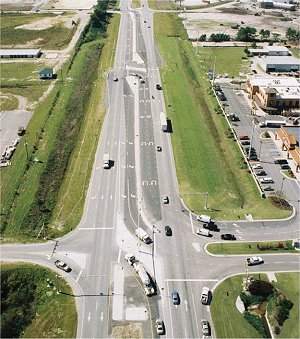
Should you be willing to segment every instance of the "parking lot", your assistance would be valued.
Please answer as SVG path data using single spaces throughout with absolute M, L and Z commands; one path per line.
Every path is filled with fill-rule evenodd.
M 265 138 L 263 134 L 268 131 L 275 134 L 276 128 L 261 128 L 258 123 L 264 119 L 264 118 L 253 115 L 244 95 L 239 89 L 235 89 L 231 84 L 225 83 L 227 84 L 219 84 L 224 94 L 225 98 L 223 97 L 221 102 L 225 105 L 225 111 L 231 120 L 231 124 L 238 137 L 240 137 L 245 140 L 240 140 L 241 145 L 245 153 L 250 160 L 251 166 L 255 168 L 253 171 L 265 195 L 274 194 L 274 192 L 283 192 L 285 187 L 285 177 L 281 173 L 282 168 L 280 164 L 275 164 L 274 162 L 276 158 L 286 158 L 274 142 L 272 138 Z M 267 179 L 268 178 L 272 179 L 269 183 Z M 235 119 L 231 119 L 233 115 Z M 262 181 L 266 181 L 266 183 L 262 183 Z

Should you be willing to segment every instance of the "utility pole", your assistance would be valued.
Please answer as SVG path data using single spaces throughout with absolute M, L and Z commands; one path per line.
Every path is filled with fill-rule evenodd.
M 27 163 L 29 160 L 28 145 L 26 138 L 25 139 L 25 143 L 24 143 L 26 154 Z
M 252 145 L 253 141 L 254 133 L 255 125 L 253 121 L 252 133 L 251 134 L 249 149 L 248 154 L 248 160 L 249 160 L 251 152 Z
M 214 57 L 213 70 L 213 75 L 212 84 L 214 87 L 215 78 L 215 74 L 216 60 L 216 56 Z

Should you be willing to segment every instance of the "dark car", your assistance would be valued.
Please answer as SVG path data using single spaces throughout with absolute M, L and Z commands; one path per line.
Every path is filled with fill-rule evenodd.
M 180 299 L 179 294 L 178 292 L 174 290 L 175 291 L 172 291 L 171 295 L 172 299 L 172 303 L 175 305 L 179 305 L 180 303 Z
M 172 231 L 171 227 L 167 225 L 166 227 L 165 225 L 165 235 L 168 236 L 172 236 Z
M 283 164 L 281 165 L 280 165 L 282 170 L 289 170 L 290 168 L 291 167 L 287 164 Z
M 239 138 L 239 140 L 249 140 L 249 136 L 245 135 L 240 135 Z
M 248 140 L 244 140 L 246 141 L 242 141 L 241 144 L 244 146 L 250 145 L 250 141 Z
M 160 84 L 156 84 L 156 88 L 157 90 L 161 90 L 162 88 Z
M 221 237 L 222 240 L 236 240 L 236 237 L 232 234 L 222 234 Z
M 263 170 L 259 170 L 261 171 L 257 171 L 256 174 L 258 176 L 265 176 L 268 174 Z

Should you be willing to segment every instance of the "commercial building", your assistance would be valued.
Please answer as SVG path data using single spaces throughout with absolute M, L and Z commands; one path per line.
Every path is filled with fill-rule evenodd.
M 259 59 L 258 63 L 261 68 L 266 72 L 296 72 L 300 71 L 300 60 L 292 56 L 267 56 Z
M 276 132 L 275 137 L 276 140 L 280 140 L 282 143 L 282 149 L 283 151 L 287 151 L 287 157 L 288 159 L 292 159 L 294 163 L 296 168 L 296 172 L 300 172 L 300 152 L 299 145 L 300 131 L 300 127 L 290 127 L 288 128 L 281 128 Z
M 299 79 L 291 77 L 258 76 L 254 76 L 249 78 L 246 84 L 246 89 L 248 93 L 249 98 L 253 100 L 259 107 L 268 112 L 273 113 L 279 113 L 284 110 L 296 109 L 300 108 L 300 83 Z
M 283 46 L 277 46 L 271 45 L 273 46 L 266 46 L 262 48 L 249 49 L 249 54 L 252 56 L 289 56 L 290 54 L 290 53 L 289 49 Z
M 42 54 L 41 49 L 0 49 L 0 58 L 39 58 L 41 55 Z

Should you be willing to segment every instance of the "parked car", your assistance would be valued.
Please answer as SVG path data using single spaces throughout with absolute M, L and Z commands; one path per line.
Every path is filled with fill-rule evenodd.
M 282 164 L 280 165 L 282 170 L 290 170 L 290 166 L 287 164 Z
M 169 204 L 169 200 L 168 196 L 163 196 L 162 200 L 163 204 Z
M 18 128 L 18 130 L 17 134 L 20 136 L 24 135 L 26 131 L 26 129 L 25 128 L 21 126 L 21 127 Z
M 156 89 L 158 90 L 162 90 L 162 88 L 160 84 L 156 84 Z
M 199 235 L 205 236 L 207 237 L 211 237 L 212 235 L 208 229 L 206 229 L 198 227 L 196 230 L 196 234 Z
M 239 140 L 249 140 L 249 136 L 245 135 L 240 135 L 239 138 Z
M 133 254 L 129 253 L 127 253 L 124 258 L 125 258 L 125 259 L 130 265 L 134 265 L 133 264 L 135 261 L 135 256 Z
M 165 235 L 168 236 L 172 236 L 172 231 L 171 227 L 167 225 L 166 227 L 165 225 Z
M 162 150 L 162 147 L 160 146 L 156 146 L 156 150 L 159 152 L 163 151 Z
M 172 302 L 174 305 L 178 305 L 180 304 L 180 300 L 179 293 L 175 290 L 173 290 L 171 294 Z
M 274 183 L 273 179 L 270 177 L 267 177 L 259 179 L 260 183 L 264 184 L 273 183 Z
M 252 167 L 254 170 L 259 169 L 263 169 L 262 165 L 260 164 L 253 164 Z
M 205 305 L 209 304 L 210 291 L 208 287 L 204 287 L 202 288 L 201 299 L 201 303 Z
M 263 187 L 263 191 L 274 191 L 274 188 L 271 186 L 265 186 L 267 187 Z
M 261 257 L 255 256 L 251 257 L 250 257 L 246 259 L 248 266 L 250 266 L 262 264 L 264 263 L 264 261 Z
M 66 272 L 71 272 L 72 269 L 65 263 L 64 262 L 60 260 L 56 260 L 55 262 L 55 266 L 60 269 Z
M 206 320 L 201 320 L 201 327 L 203 336 L 209 336 L 211 335 L 211 331 L 209 322 Z
M 221 237 L 222 240 L 236 240 L 236 237 L 232 234 L 222 234 Z
M 246 141 L 241 141 L 241 144 L 244 146 L 250 145 L 250 141 L 248 140 L 244 140 Z
M 118 80 L 119 79 L 115 76 L 113 79 L 114 82 L 117 82 Z
M 266 176 L 267 174 L 264 170 L 260 170 L 256 172 L 256 175 L 259 176 Z
M 158 335 L 164 335 L 165 333 L 165 326 L 163 320 L 159 319 L 157 319 L 155 323 L 156 331 Z

